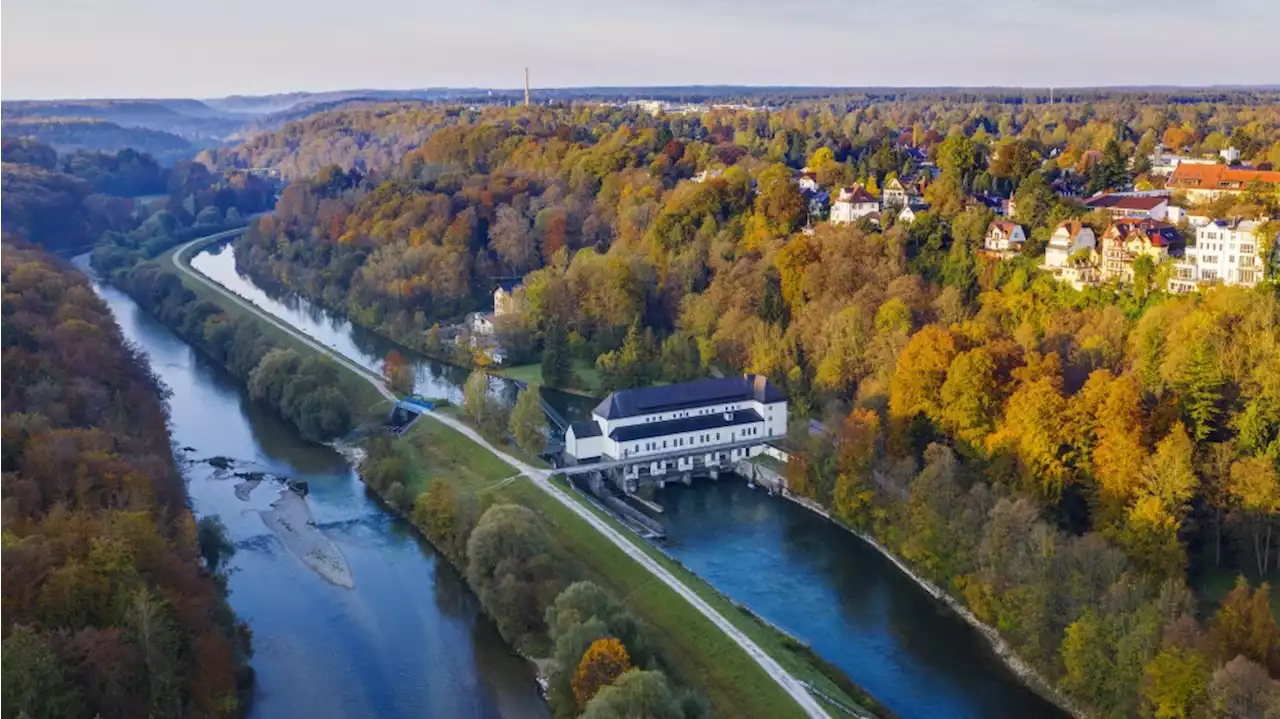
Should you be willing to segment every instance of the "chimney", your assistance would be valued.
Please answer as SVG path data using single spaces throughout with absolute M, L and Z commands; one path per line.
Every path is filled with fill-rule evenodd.
M 530 94 L 529 77 L 529 69 L 526 65 L 525 71 L 525 75 L 524 104 L 527 106 L 531 104 Z

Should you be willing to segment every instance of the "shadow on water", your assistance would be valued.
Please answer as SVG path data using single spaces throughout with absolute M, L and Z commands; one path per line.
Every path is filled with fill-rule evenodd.
M 257 681 L 249 715 L 255 717 L 436 717 L 545 719 L 549 712 L 537 692 L 531 665 L 511 652 L 455 570 L 400 520 L 390 517 L 366 493 L 366 489 L 342 457 L 330 448 L 305 442 L 289 426 L 251 403 L 232 377 L 176 337 L 117 290 L 95 286 L 113 312 L 125 336 L 145 351 L 157 375 L 170 389 L 171 430 L 175 446 L 195 448 L 184 454 L 192 506 L 198 515 L 221 515 L 238 550 L 232 559 L 229 585 L 232 608 L 253 630 Z M 302 564 L 264 523 L 260 515 L 280 493 L 282 484 L 267 479 L 243 500 L 235 495 L 239 467 L 307 481 L 310 489 L 306 500 L 321 531 L 343 553 L 355 579 L 354 590 L 333 586 Z M 218 470 L 201 460 L 219 455 L 233 460 L 231 471 Z
M 668 531 L 668 551 L 727 595 L 801 639 L 903 719 L 1065 717 L 1061 711 L 1021 684 L 978 632 L 922 590 L 877 551 L 848 532 L 799 507 L 732 478 L 719 482 L 697 482 L 689 488 L 675 483 L 657 493 L 657 500 L 667 509 L 661 520 Z

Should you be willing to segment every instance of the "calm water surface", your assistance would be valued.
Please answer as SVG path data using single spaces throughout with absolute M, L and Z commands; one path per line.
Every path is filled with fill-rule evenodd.
M 172 436 L 176 447 L 190 447 L 189 490 L 197 516 L 219 515 L 237 547 L 229 583 L 232 607 L 253 631 L 257 679 L 251 716 L 267 719 L 282 717 L 451 717 L 545 719 L 549 714 L 536 689 L 532 667 L 510 651 L 452 566 L 374 502 L 343 457 L 331 449 L 302 441 L 290 427 L 250 402 L 236 381 L 145 313 L 124 294 L 108 286 L 95 285 L 127 337 L 145 351 L 157 376 L 171 389 Z M 280 495 L 279 483 L 265 481 L 242 501 L 233 492 L 238 479 L 197 460 L 217 456 L 232 458 L 236 471 L 255 471 L 307 480 L 310 490 L 307 500 L 319 529 L 339 546 L 353 573 L 354 590 L 331 585 L 292 555 L 257 514 Z
M 1022 685 L 977 632 L 907 578 L 895 566 L 858 538 L 800 507 L 749 488 L 742 481 L 699 482 L 688 488 L 673 483 L 656 496 L 668 510 L 661 519 L 668 531 L 667 550 L 719 590 L 810 644 L 816 651 L 904 719 L 945 719 L 1062 718 L 1066 715 Z M 259 287 L 235 270 L 233 246 L 224 245 L 201 252 L 192 264 L 233 291 L 375 371 L 393 345 L 306 300 Z M 417 361 L 420 394 L 458 399 L 467 371 L 401 352 Z M 587 417 L 594 402 L 562 393 L 549 393 L 549 400 L 571 418 Z

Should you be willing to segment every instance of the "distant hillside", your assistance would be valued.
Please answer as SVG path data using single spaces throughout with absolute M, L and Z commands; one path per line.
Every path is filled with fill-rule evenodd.
M 197 146 L 185 139 L 169 132 L 139 127 L 124 127 L 114 122 L 85 118 L 27 117 L 28 118 L 5 119 L 0 130 L 6 138 L 30 137 L 51 146 L 61 154 L 81 150 L 114 152 L 127 147 L 152 155 L 163 164 L 172 164 L 179 160 L 191 158 L 198 150 Z
M 200 153 L 198 160 L 217 169 L 266 167 L 278 169 L 287 180 L 308 177 L 329 164 L 364 171 L 388 169 L 398 164 L 405 154 L 419 146 L 439 128 L 455 124 L 468 111 L 423 103 L 381 103 L 359 102 L 349 105 L 339 100 L 339 109 L 305 116 L 301 119 L 288 122 L 278 129 L 260 133 L 234 147 L 208 150 Z

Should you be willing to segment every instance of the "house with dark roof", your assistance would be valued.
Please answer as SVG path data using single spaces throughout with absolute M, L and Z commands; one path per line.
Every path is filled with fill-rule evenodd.
M 591 420 L 572 423 L 566 433 L 565 452 L 570 461 L 617 460 L 676 454 L 687 455 L 685 459 L 705 453 L 708 465 L 717 453 L 725 452 L 730 462 L 763 452 L 765 442 L 785 436 L 787 431 L 787 401 L 785 395 L 763 375 L 745 375 L 740 377 L 709 378 L 674 384 L 618 391 L 611 394 L 594 407 Z M 757 445 L 742 445 L 757 440 Z
M 1101 240 L 1101 281 L 1115 280 L 1130 284 L 1134 278 L 1134 262 L 1144 255 L 1157 265 L 1168 259 L 1177 239 L 1176 227 L 1167 223 L 1148 219 L 1142 220 L 1117 220 L 1103 234 Z
M 869 193 L 862 184 L 855 184 L 850 187 L 840 189 L 838 196 L 831 206 L 830 219 L 831 224 L 846 224 L 854 222 L 859 219 L 880 211 L 879 201 Z

